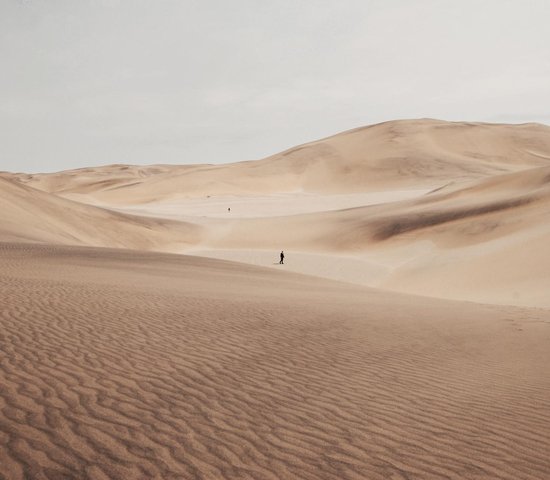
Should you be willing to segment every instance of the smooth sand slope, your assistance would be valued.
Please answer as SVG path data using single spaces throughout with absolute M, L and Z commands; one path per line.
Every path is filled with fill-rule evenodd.
M 261 195 L 280 192 L 358 193 L 439 186 L 446 182 L 473 179 L 550 164 L 550 127 L 537 124 L 512 125 L 454 122 L 445 122 L 437 120 L 401 120 L 363 127 L 293 148 L 262 160 L 220 165 L 155 166 L 143 167 L 120 165 L 83 169 L 44 175 L 19 175 L 19 179 L 36 188 L 70 197 L 121 205 L 216 195 Z
M 550 313 L 546 310 L 470 304 L 410 297 L 245 265 L 193 257 L 131 251 L 5 243 L 0 245 L 0 477 L 7 479 L 329 479 L 544 479 L 550 470 L 550 375 Z
M 199 226 L 181 222 L 176 222 L 165 219 L 144 218 L 82 204 L 52 195 L 21 184 L 13 180 L 0 176 L 0 241 L 15 241 L 130 248 L 143 249 L 161 249 L 165 246 L 174 243 L 183 247 L 195 243 L 200 238 L 201 230 Z
M 201 245 L 211 249 L 199 251 L 204 255 L 257 263 L 268 262 L 268 257 L 256 255 L 259 250 L 273 257 L 280 245 L 290 251 L 289 268 L 298 267 L 300 271 L 405 292 L 494 303 L 550 306 L 550 256 L 546 247 L 550 240 L 550 166 L 474 181 L 459 188 L 446 188 L 409 200 L 336 211 L 277 217 L 216 221 L 210 224 L 210 234 Z M 351 257 L 357 262 L 360 268 L 348 268 Z M 310 262 L 304 262 L 304 254 Z

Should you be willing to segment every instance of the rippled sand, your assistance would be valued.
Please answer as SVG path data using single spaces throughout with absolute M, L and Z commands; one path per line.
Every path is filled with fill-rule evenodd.
M 488 306 L 407 296 L 235 263 L 194 257 L 92 248 L 30 245 L 0 243 L 0 478 L 5 479 L 352 479 L 544 479 L 550 470 L 550 374 L 550 312 L 540 309 Z

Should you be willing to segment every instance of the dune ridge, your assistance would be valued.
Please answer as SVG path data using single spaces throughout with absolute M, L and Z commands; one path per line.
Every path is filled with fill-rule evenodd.
M 177 198 L 230 194 L 258 194 L 299 191 L 331 193 L 361 192 L 435 185 L 445 180 L 468 180 L 535 167 L 550 165 L 550 127 L 538 124 L 525 124 L 517 125 L 453 122 L 425 119 L 392 121 L 352 130 L 292 148 L 261 160 L 218 165 L 157 165 L 148 167 L 117 165 L 38 175 L 20 174 L 16 178 L 30 186 L 69 197 L 120 205 L 162 201 Z

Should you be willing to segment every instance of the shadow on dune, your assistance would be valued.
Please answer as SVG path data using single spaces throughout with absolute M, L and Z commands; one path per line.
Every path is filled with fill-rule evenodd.
M 410 215 L 402 215 L 375 222 L 373 239 L 379 241 L 388 239 L 401 234 L 439 225 L 468 218 L 515 208 L 529 204 L 537 200 L 537 196 L 527 196 L 516 199 L 494 202 L 486 205 L 471 207 L 457 208 L 440 212 L 427 212 Z

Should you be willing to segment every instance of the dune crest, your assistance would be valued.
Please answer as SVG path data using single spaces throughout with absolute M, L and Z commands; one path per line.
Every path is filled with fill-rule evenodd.
M 85 201 L 86 197 L 110 204 L 125 205 L 211 195 L 236 195 L 302 191 L 310 192 L 339 193 L 378 191 L 438 185 L 446 181 L 468 180 L 535 167 L 550 165 L 550 127 L 536 124 L 512 125 L 438 121 L 428 119 L 393 121 L 347 131 L 334 136 L 295 147 L 262 160 L 216 165 L 187 165 L 183 166 L 157 165 L 148 167 L 120 165 L 81 169 L 51 174 L 18 175 L 18 179 L 36 188 Z

